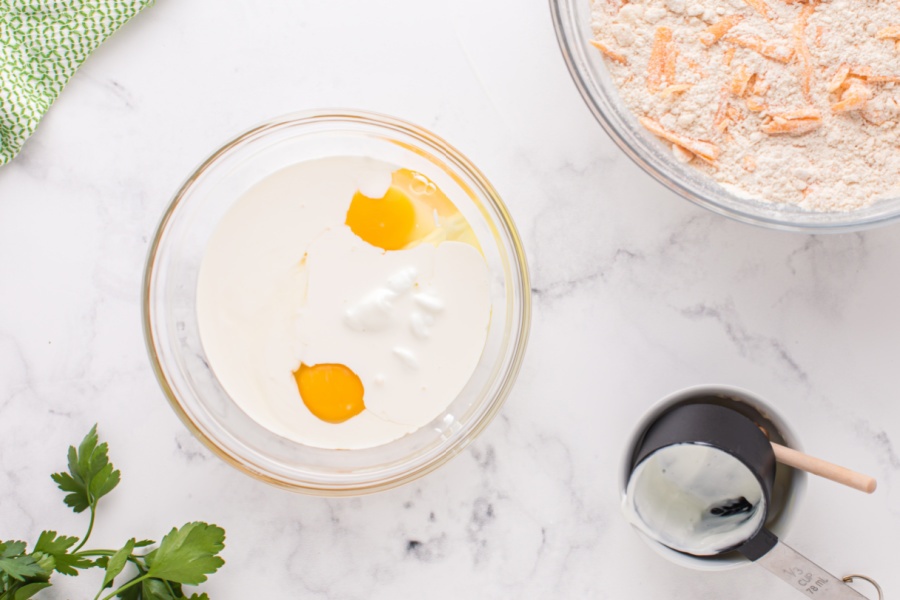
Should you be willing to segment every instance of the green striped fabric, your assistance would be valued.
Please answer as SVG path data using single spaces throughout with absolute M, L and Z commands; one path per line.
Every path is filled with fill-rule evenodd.
M 6 164 L 16 155 L 77 68 L 103 41 L 153 0 L 0 0 L 0 165 Z

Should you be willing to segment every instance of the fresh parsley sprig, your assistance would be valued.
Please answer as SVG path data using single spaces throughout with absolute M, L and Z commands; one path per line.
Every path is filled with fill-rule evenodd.
M 218 555 L 224 548 L 225 531 L 219 527 L 201 522 L 192 522 L 171 530 L 157 546 L 155 541 L 129 539 L 119 550 L 83 549 L 93 530 L 99 500 L 113 490 L 120 482 L 121 474 L 109 460 L 107 443 L 99 443 L 96 424 L 77 448 L 70 447 L 68 453 L 68 472 L 56 473 L 51 476 L 61 490 L 67 493 L 63 501 L 77 513 L 90 510 L 90 519 L 86 533 L 80 541 L 75 537 L 58 535 L 56 531 L 43 531 L 29 554 L 25 541 L 0 541 L 0 600 L 27 600 L 51 585 L 50 578 L 54 572 L 76 577 L 82 569 L 101 568 L 105 570 L 101 586 L 93 600 L 210 600 L 206 593 L 186 595 L 182 586 L 202 584 L 225 563 Z M 114 588 L 118 580 L 124 582 Z

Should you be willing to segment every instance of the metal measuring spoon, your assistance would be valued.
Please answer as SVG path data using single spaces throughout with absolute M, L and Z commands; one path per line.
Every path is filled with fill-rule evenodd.
M 823 600 L 865 600 L 865 596 L 785 544 L 765 528 L 775 478 L 776 462 L 771 444 L 754 422 L 736 411 L 715 404 L 690 404 L 675 407 L 657 419 L 649 428 L 634 453 L 626 495 L 626 507 L 630 521 L 651 538 L 677 551 L 698 556 L 715 556 L 736 550 L 751 561 L 765 568 L 808 597 Z

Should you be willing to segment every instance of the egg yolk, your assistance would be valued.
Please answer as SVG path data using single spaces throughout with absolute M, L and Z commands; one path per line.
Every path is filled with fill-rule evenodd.
M 335 424 L 343 422 L 361 413 L 365 408 L 363 400 L 364 388 L 360 378 L 349 368 L 341 364 L 319 364 L 311 366 L 302 363 L 300 368 L 293 372 L 302 400 L 312 414 L 324 421 Z
M 391 185 L 383 197 L 371 198 L 358 191 L 353 196 L 344 222 L 360 238 L 373 246 L 386 250 L 398 250 L 407 249 L 421 243 L 428 243 L 436 246 L 445 241 L 456 241 L 470 244 L 483 253 L 474 232 L 466 219 L 440 188 L 423 174 L 407 169 L 398 169 L 392 173 Z
M 391 186 L 382 198 L 370 198 L 359 192 L 355 193 L 346 216 L 346 223 L 355 234 L 371 245 L 387 250 L 398 250 L 404 248 L 411 240 L 416 221 L 416 211 L 410 198 L 395 186 Z

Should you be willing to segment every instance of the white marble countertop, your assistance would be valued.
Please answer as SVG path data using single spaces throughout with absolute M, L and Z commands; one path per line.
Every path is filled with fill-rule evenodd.
M 67 511 L 48 474 L 64 467 L 65 449 L 97 422 L 125 479 L 101 507 L 96 544 L 121 544 L 128 536 L 159 537 L 172 526 L 197 519 L 214 521 L 228 530 L 227 565 L 205 586 L 214 599 L 561 598 L 735 599 L 800 597 L 759 568 L 707 575 L 668 564 L 644 545 L 619 515 L 616 474 L 627 430 L 658 397 L 690 384 L 718 382 L 748 387 L 778 406 L 811 451 L 877 476 L 881 486 L 872 497 L 813 479 L 787 541 L 836 573 L 862 572 L 879 580 L 891 598 L 900 592 L 895 542 L 900 532 L 900 407 L 896 400 L 900 342 L 900 237 L 896 226 L 856 235 L 813 237 L 758 229 L 710 214 L 669 193 L 629 161 L 594 122 L 565 70 L 544 2 L 372 0 L 341 1 L 159 0 L 99 50 L 77 74 L 19 157 L 0 171 L 0 538 L 34 539 L 45 526 L 80 536 L 86 520 Z M 149 368 L 140 325 L 139 289 L 148 241 L 174 190 L 194 166 L 221 142 L 261 120 L 293 110 L 342 105 L 394 114 L 432 129 L 474 159 L 504 196 L 525 239 L 533 275 L 535 312 L 529 353 L 518 386 L 499 417 L 470 449 L 433 474 L 407 487 L 363 498 L 329 500 L 292 494 L 250 479 L 220 461 L 192 438 L 166 403 Z M 59 577 L 48 599 L 92 597 L 97 579 Z

